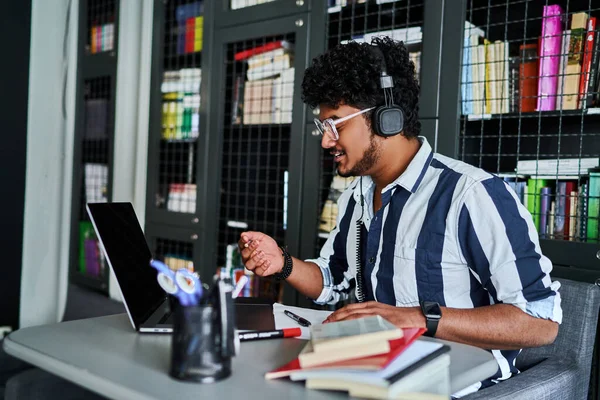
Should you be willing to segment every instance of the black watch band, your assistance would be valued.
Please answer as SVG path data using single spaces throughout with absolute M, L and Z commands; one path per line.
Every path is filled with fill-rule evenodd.
M 284 260 L 284 265 L 281 271 L 281 272 L 274 274 L 276 280 L 280 280 L 279 281 L 287 279 L 291 274 L 293 266 L 293 262 L 291 257 L 286 248 L 282 246 L 280 246 Z
M 435 337 L 438 326 L 440 320 L 442 315 L 441 310 L 439 303 L 435 302 L 423 301 L 421 304 L 421 309 L 426 319 L 426 325 L 427 331 L 424 335 L 431 337 Z

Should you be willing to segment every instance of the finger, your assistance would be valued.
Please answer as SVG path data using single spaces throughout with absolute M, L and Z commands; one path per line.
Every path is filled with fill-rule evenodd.
M 239 247 L 249 247 L 251 242 L 259 240 L 264 236 L 264 234 L 260 232 L 248 231 L 246 232 L 242 232 L 240 236 L 241 236 L 241 246 Z
M 338 321 L 345 321 L 363 318 L 376 315 L 378 315 L 374 313 L 370 313 L 366 312 L 368 313 L 352 314 L 351 314 L 340 320 Z
M 331 314 L 327 319 L 331 322 L 339 321 L 347 319 L 351 315 L 359 315 L 374 314 L 378 313 L 372 308 L 350 308 L 347 306 Z
M 251 260 L 250 260 L 245 263 L 245 268 L 251 271 L 254 271 L 256 269 L 257 265 L 255 261 Z

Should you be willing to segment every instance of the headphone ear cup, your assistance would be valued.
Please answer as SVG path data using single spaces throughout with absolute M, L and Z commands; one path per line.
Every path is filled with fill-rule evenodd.
M 385 137 L 397 135 L 403 130 L 404 122 L 404 114 L 401 108 L 395 105 L 383 106 L 377 108 L 373 114 L 373 124 L 375 132 L 379 135 Z

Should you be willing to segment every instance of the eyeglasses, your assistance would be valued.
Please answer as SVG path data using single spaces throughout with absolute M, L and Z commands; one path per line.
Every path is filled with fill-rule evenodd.
M 327 134 L 330 139 L 335 141 L 339 141 L 339 134 L 336 128 L 336 125 L 343 122 L 362 114 L 374 109 L 376 107 L 371 107 L 346 116 L 335 120 L 331 118 L 328 118 L 322 121 L 316 118 L 315 117 L 314 122 L 318 129 L 321 135 Z

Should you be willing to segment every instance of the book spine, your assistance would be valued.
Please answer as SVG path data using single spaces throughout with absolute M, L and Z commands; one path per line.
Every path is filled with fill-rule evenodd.
M 559 5 L 544 6 L 542 29 L 542 33 L 540 53 L 540 80 L 538 90 L 537 111 L 546 111 L 555 110 L 558 79 L 558 68 L 560 60 L 560 55 L 562 31 L 561 14 L 562 10 Z
M 600 31 L 596 30 L 594 33 L 594 42 L 591 65 L 590 66 L 590 73 L 589 78 L 590 78 L 587 91 L 586 101 L 585 108 L 593 107 L 596 103 L 597 94 L 598 90 L 597 90 L 600 67 Z
M 579 93 L 579 103 L 583 109 L 587 107 L 587 95 L 591 72 L 591 65 L 593 56 L 594 40 L 594 33 L 596 26 L 596 17 L 590 17 L 588 21 L 587 31 L 585 36 L 584 53 L 582 63 L 582 70 L 580 78 Z
M 594 242 L 598 240 L 598 232 L 600 213 L 600 171 L 590 171 L 588 191 L 587 228 L 587 240 Z
M 520 50 L 519 81 L 519 106 L 521 112 L 531 112 L 535 111 L 537 99 L 538 73 L 537 56 L 537 45 L 533 44 L 528 45 L 521 45 Z
M 551 195 L 551 187 L 542 187 L 541 190 L 541 196 L 540 219 L 540 228 L 539 233 L 540 238 L 546 238 L 548 231 L 548 217 L 550 209 Z

